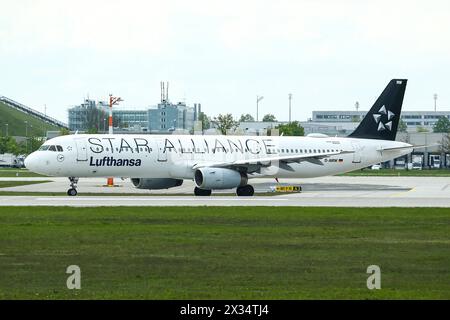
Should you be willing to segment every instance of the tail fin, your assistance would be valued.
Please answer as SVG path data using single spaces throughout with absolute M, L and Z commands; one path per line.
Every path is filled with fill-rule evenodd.
M 355 138 L 375 139 L 388 140 L 395 140 L 395 139 L 400 118 L 401 109 L 407 82 L 407 79 L 392 79 L 389 83 L 356 129 L 348 136 Z

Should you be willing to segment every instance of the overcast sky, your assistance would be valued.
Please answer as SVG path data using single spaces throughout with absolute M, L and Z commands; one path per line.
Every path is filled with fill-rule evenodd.
M 433 94 L 438 93 L 438 110 L 450 111 L 450 0 L 402 1 L 389 0 L 375 1 L 278 0 L 268 1 L 161 0 L 157 1 L 117 0 L 58 1 L 46 0 L 0 0 L 0 94 L 43 111 L 46 103 L 48 114 L 67 122 L 67 108 L 82 102 L 87 95 L 96 100 L 106 100 L 109 93 L 121 96 L 125 107 L 144 107 L 157 104 L 160 98 L 160 80 L 170 81 L 169 97 L 173 102 L 184 101 L 189 104 L 200 102 L 204 111 L 210 116 L 230 112 L 237 117 L 244 113 L 256 114 L 256 95 L 265 96 L 260 103 L 260 115 L 273 112 L 278 120 L 288 119 L 288 94 L 293 93 L 293 119 L 304 120 L 311 118 L 311 110 L 354 110 L 355 101 L 359 101 L 361 110 L 367 110 L 391 78 L 409 78 L 403 110 L 433 110 Z

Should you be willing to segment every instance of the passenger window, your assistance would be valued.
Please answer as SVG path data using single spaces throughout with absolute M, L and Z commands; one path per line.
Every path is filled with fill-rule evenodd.
M 55 151 L 56 153 L 57 149 L 56 151 L 56 146 L 53 145 L 49 147 L 49 151 Z

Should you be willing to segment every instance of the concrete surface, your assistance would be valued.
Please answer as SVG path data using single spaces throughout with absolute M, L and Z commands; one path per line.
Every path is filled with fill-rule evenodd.
M 78 186 L 79 195 L 75 197 L 57 196 L 53 197 L 43 196 L 0 196 L 0 205 L 4 206 L 8 205 L 41 206 L 47 205 L 54 206 L 62 205 L 73 206 L 163 206 L 173 205 L 198 206 L 335 206 L 368 207 L 450 207 L 450 178 L 446 177 L 351 177 L 336 176 L 308 179 L 281 179 L 281 184 L 299 185 L 303 187 L 303 192 L 298 194 L 282 194 L 275 196 L 240 197 L 234 196 L 214 196 L 214 194 L 233 192 L 235 190 L 226 190 L 214 192 L 212 197 L 191 197 L 194 186 L 193 181 L 185 181 L 183 186 L 166 190 L 158 190 L 152 191 L 135 189 L 129 180 L 114 179 L 118 187 L 103 187 L 107 179 L 80 179 Z M 12 178 L 14 180 L 53 180 L 49 183 L 6 188 L 0 190 L 5 191 L 58 192 L 65 192 L 68 188 L 68 178 Z M 255 179 L 250 181 L 255 188 L 256 192 L 266 192 L 277 183 L 272 179 Z M 83 193 L 132 193 L 149 194 L 149 197 L 135 196 L 83 196 Z M 11 180 L 11 178 L 0 178 L 0 180 Z M 167 194 L 178 194 L 171 196 Z

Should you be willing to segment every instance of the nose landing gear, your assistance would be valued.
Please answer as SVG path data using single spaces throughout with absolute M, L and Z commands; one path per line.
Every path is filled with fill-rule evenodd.
M 71 188 L 67 191 L 67 195 L 70 196 L 76 196 L 77 194 L 77 189 L 76 191 L 77 185 L 79 178 L 75 177 L 69 177 L 70 185 Z

